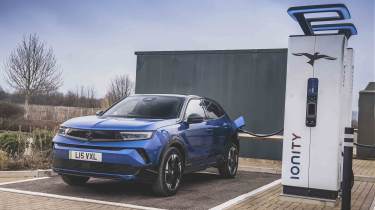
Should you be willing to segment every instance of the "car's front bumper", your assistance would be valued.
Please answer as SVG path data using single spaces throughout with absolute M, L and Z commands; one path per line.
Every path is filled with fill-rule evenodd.
M 120 179 L 125 180 L 134 180 L 151 181 L 156 177 L 157 173 L 155 169 L 155 161 L 153 161 L 152 150 L 151 148 L 156 147 L 147 146 L 147 142 L 142 145 L 142 141 L 138 143 L 140 147 L 122 147 L 116 145 L 109 147 L 109 144 L 101 143 L 94 143 L 78 141 L 70 139 L 60 136 L 56 136 L 54 140 L 53 151 L 53 170 L 59 174 L 67 174 L 83 176 Z M 101 153 L 102 157 L 102 161 L 98 162 L 79 160 L 73 160 L 69 158 L 69 151 L 77 151 Z M 146 151 L 142 146 L 144 146 L 148 150 Z

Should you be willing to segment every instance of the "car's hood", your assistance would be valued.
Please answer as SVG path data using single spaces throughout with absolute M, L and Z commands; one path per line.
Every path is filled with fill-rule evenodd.
M 176 123 L 176 119 L 162 120 L 146 119 L 124 118 L 107 117 L 89 116 L 81 117 L 71 119 L 63 123 L 62 126 L 81 129 L 87 129 L 110 130 L 155 130 L 161 127 L 168 126 Z

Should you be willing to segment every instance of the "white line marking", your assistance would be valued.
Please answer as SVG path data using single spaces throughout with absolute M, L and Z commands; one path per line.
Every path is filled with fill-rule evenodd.
M 115 206 L 122 207 L 137 209 L 152 210 L 161 210 L 157 208 L 156 208 L 141 206 L 129 204 L 112 202 L 98 200 L 82 198 L 74 197 L 70 196 L 66 196 L 54 194 L 45 193 L 28 191 L 13 189 L 0 187 L 0 191 L 15 193 L 30 195 L 36 196 L 40 196 L 52 198 L 70 200 L 72 201 L 85 202 L 98 204 Z
M 5 185 L 19 183 L 32 181 L 44 179 L 50 178 L 52 177 L 38 177 L 40 178 L 36 178 L 24 179 L 15 181 L 5 182 L 0 183 L 0 187 L 2 185 Z
M 219 175 L 217 173 L 208 171 L 202 171 L 195 173 L 198 174 L 206 174 L 215 175 Z
M 277 174 L 281 174 L 281 169 L 273 168 L 256 167 L 252 166 L 239 166 L 238 170 L 241 171 L 253 172 L 260 173 L 264 173 Z
M 370 209 L 373 208 L 371 209 L 375 210 L 375 197 L 370 208 Z
M 244 200 L 255 195 L 265 191 L 281 183 L 281 179 L 276 180 L 268 184 L 254 190 L 247 193 L 241 195 L 226 202 L 212 208 L 209 210 L 218 210 L 225 209 L 229 207 L 239 203 Z

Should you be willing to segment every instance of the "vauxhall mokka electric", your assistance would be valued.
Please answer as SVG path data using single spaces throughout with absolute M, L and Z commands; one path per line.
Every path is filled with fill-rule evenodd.
M 159 195 L 166 196 L 175 194 L 180 186 L 183 174 L 203 170 L 209 167 L 217 167 L 220 175 L 227 178 L 235 177 L 238 165 L 239 144 L 238 137 L 238 128 L 243 126 L 243 120 L 232 121 L 218 103 L 210 99 L 197 96 L 173 95 L 134 95 L 124 99 L 103 112 L 98 112 L 96 116 L 90 116 L 74 118 L 63 123 L 53 141 L 53 170 L 62 176 L 63 181 L 70 185 L 81 185 L 87 182 L 90 177 L 107 178 L 126 180 L 136 180 L 152 184 L 153 191 Z

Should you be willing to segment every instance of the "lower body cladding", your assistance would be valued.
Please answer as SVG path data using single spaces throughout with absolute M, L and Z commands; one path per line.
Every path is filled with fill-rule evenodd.
M 56 173 L 61 174 L 73 175 L 91 177 L 117 179 L 131 181 L 153 182 L 157 175 L 157 171 L 154 168 L 147 155 L 143 149 L 127 148 L 86 148 L 78 147 L 75 145 L 68 145 L 59 143 L 55 143 L 53 153 L 53 169 Z

